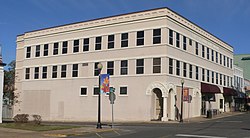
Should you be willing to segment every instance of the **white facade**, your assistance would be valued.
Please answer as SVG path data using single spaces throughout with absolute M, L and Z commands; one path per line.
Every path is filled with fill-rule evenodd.
M 244 88 L 245 87 L 243 73 L 243 69 L 235 65 L 234 66 L 234 81 L 233 85 L 235 89 L 239 90 L 240 92 L 244 92 L 245 91 Z
M 224 101 L 223 92 L 223 87 L 227 87 L 231 86 L 233 74 L 232 62 L 233 56 L 233 48 L 196 25 L 170 10 L 166 8 L 157 9 L 121 15 L 72 24 L 39 30 L 26 33 L 17 37 L 17 51 L 16 70 L 17 74 L 16 87 L 21 103 L 15 105 L 15 114 L 21 113 L 36 114 L 40 114 L 44 120 L 59 121 L 95 121 L 97 118 L 97 96 L 94 91 L 98 84 L 98 77 L 95 73 L 95 68 L 98 62 L 102 63 L 104 67 L 102 73 L 107 73 L 111 74 L 111 86 L 116 88 L 116 92 L 117 98 L 114 105 L 115 115 L 115 120 L 120 121 L 147 121 L 159 119 L 165 121 L 179 119 L 181 99 L 181 79 L 185 80 L 184 87 L 189 89 L 189 93 L 192 97 L 191 103 L 184 102 L 183 114 L 183 118 L 200 116 L 203 108 L 205 112 L 208 108 L 215 109 L 219 111 L 224 111 L 224 105 L 221 105 L 220 100 Z M 219 89 L 218 94 L 211 93 L 215 96 L 215 101 L 211 103 L 209 108 L 207 102 L 202 102 L 202 95 L 210 91 L 202 92 L 201 83 L 206 83 Z M 107 121 L 111 121 L 111 106 L 109 103 L 108 96 L 102 95 L 102 120 Z

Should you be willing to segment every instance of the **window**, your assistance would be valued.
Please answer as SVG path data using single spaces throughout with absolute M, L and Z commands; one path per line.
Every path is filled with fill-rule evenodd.
M 222 98 L 221 100 L 220 98 L 220 109 L 223 109 L 223 103 L 224 103 Z
M 35 67 L 34 75 L 34 79 L 39 79 L 39 67 Z
M 78 64 L 73 64 L 72 77 L 78 77 Z
M 53 51 L 53 55 L 58 55 L 58 53 L 59 43 L 57 41 L 55 44 L 54 42 Z
M 169 30 L 169 44 L 172 45 L 173 45 L 173 30 Z
M 108 49 L 110 49 L 114 48 L 114 38 L 115 40 L 114 35 L 108 35 Z
M 229 57 L 227 57 L 227 66 L 229 69 Z
M 194 67 L 190 64 L 189 65 L 189 78 L 192 78 L 193 72 L 192 74 L 193 70 L 192 68 Z
M 73 53 L 79 52 L 79 40 L 74 40 L 73 45 Z
M 227 76 L 227 86 L 230 87 L 230 81 L 229 83 L 230 79 L 229 81 L 229 76 Z
M 98 66 L 99 62 L 95 62 L 94 67 L 94 76 L 98 76 L 99 75 L 99 71 Z
M 223 75 L 223 85 L 226 86 L 226 75 Z
M 101 36 L 97 37 L 96 36 L 95 45 L 95 50 L 101 50 L 101 46 L 102 38 Z
M 216 50 L 216 63 L 218 63 L 218 52 Z
M 161 58 L 153 58 L 153 73 L 161 73 Z
M 67 72 L 67 65 L 62 65 L 61 68 L 61 78 L 66 78 Z
M 220 74 L 220 85 L 222 85 L 222 74 Z
M 189 45 L 192 46 L 192 39 L 189 38 Z
M 29 47 L 31 46 L 27 47 L 26 52 L 26 58 L 30 58 L 31 56 L 31 47 Z
M 207 82 L 210 82 L 210 72 L 211 71 L 207 70 Z
M 186 74 L 187 70 L 187 65 L 184 61 L 183 64 L 183 76 L 186 77 L 187 77 L 187 72 Z
M 199 68 L 200 67 L 196 66 L 196 80 L 199 80 Z
M 180 45 L 180 34 L 176 32 L 176 47 L 178 47 L 179 49 Z
M 121 47 L 128 47 L 128 33 L 122 33 L 121 36 Z
M 80 97 L 81 96 L 87 95 L 87 88 L 85 87 L 81 87 L 80 93 Z
M 57 78 L 57 66 L 52 66 L 52 78 Z
M 112 75 L 114 75 L 114 61 L 108 61 L 107 64 L 107 74 Z
M 205 70 L 206 69 L 202 68 L 202 81 L 205 81 Z
M 120 87 L 120 95 L 127 95 L 127 87 Z
M 30 79 L 30 68 L 26 68 L 25 71 L 25 79 Z
M 169 58 L 169 74 L 173 74 L 173 59 L 171 58 Z
M 196 42 L 196 55 L 199 55 L 199 51 L 198 42 Z
M 137 34 L 137 46 L 144 45 L 144 31 L 138 31 Z
M 64 41 L 63 43 L 62 50 L 62 54 L 67 54 L 68 48 L 68 41 Z
M 207 58 L 209 61 L 210 57 L 210 50 L 207 46 Z
M 222 65 L 226 66 L 226 56 L 223 56 L 223 62 L 224 64 Z
M 143 74 L 144 72 L 144 59 L 137 59 L 136 62 L 136 74 Z
M 211 50 L 211 56 L 212 54 L 211 60 L 214 61 L 214 50 Z
M 232 70 L 232 62 L 233 62 L 231 58 L 230 60 L 230 67 Z
M 42 78 L 45 79 L 47 78 L 47 67 L 45 67 L 47 66 L 43 67 L 42 74 Z
M 48 44 L 45 44 L 44 47 L 43 56 L 48 56 Z
M 202 57 L 205 58 L 205 48 L 203 44 L 202 47 Z
M 180 61 L 176 60 L 176 75 L 180 76 Z
M 127 75 L 128 73 L 128 60 L 122 60 L 121 63 L 121 70 L 120 74 L 123 75 Z
M 222 64 L 222 54 L 220 54 L 220 64 Z
M 94 87 L 93 95 L 99 95 L 100 92 L 99 87 Z
M 186 43 L 187 39 L 186 41 L 186 36 L 183 36 L 183 50 L 186 50 Z
M 161 29 L 154 29 L 153 32 L 153 44 L 157 44 L 161 43 Z
M 89 51 L 89 38 L 84 38 L 83 43 L 83 51 Z
M 214 83 L 214 72 L 212 70 L 211 74 L 212 72 L 212 83 Z
M 218 73 L 216 73 L 216 84 L 218 84 Z
M 40 57 L 40 45 L 38 45 L 37 44 L 36 49 L 35 57 Z

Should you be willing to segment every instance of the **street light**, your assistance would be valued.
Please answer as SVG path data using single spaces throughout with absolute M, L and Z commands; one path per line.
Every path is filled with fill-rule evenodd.
M 100 129 L 102 128 L 101 123 L 101 115 L 100 110 L 101 106 L 100 108 L 101 104 L 101 93 L 100 95 L 101 85 L 100 87 L 101 83 L 100 85 L 101 81 L 100 83 L 101 79 L 101 71 L 103 67 L 103 66 L 100 62 L 97 66 L 97 67 L 99 74 L 99 86 L 98 101 L 98 118 L 97 127 L 95 128 Z
M 182 90 L 181 95 L 181 110 L 180 121 L 182 124 L 183 120 L 183 89 L 184 91 L 183 87 L 184 83 L 184 79 L 181 79 Z

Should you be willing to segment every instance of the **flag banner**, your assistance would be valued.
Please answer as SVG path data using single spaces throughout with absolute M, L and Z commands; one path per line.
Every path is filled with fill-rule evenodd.
M 100 89 L 100 94 L 106 93 L 105 94 L 109 93 L 110 90 L 109 85 L 110 85 L 109 78 L 109 74 L 101 74 L 100 77 L 100 82 L 101 80 L 100 85 L 101 88 Z
M 184 88 L 183 91 L 183 101 L 189 101 L 189 89 L 188 88 Z

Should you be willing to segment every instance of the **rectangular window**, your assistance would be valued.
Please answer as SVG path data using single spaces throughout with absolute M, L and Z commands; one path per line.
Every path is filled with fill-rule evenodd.
M 121 69 L 120 74 L 123 75 L 127 75 L 128 73 L 128 60 L 122 60 L 121 63 Z
M 207 82 L 210 82 L 210 72 L 211 71 L 207 70 Z
M 153 58 L 153 73 L 161 73 L 161 58 Z
M 183 36 L 183 50 L 186 50 L 186 43 L 187 39 L 186 41 L 186 36 Z
M 114 35 L 108 35 L 108 49 L 110 49 L 114 48 L 114 43 L 115 39 Z
M 220 74 L 220 85 L 222 85 L 222 74 Z
M 93 95 L 99 95 L 100 91 L 99 87 L 94 87 Z
M 82 87 L 80 92 L 80 96 L 84 96 L 87 95 L 87 88 L 85 87 L 86 88 Z
M 227 76 L 227 86 L 230 87 L 230 83 L 229 76 Z
M 216 63 L 218 63 L 218 52 L 216 50 Z
M 40 45 L 38 45 L 37 44 L 36 49 L 35 57 L 40 57 Z
M 169 29 L 169 44 L 172 45 L 173 45 L 173 30 Z
M 233 61 L 230 57 L 230 68 L 234 67 L 233 66 Z
M 223 75 L 223 85 L 226 86 L 226 75 Z
M 169 58 L 169 74 L 173 74 L 173 59 L 171 58 Z
M 42 78 L 45 79 L 47 78 L 47 67 L 45 67 L 47 66 L 43 67 L 42 74 Z
M 127 87 L 120 87 L 120 95 L 127 95 Z
M 30 68 L 26 68 L 25 71 L 25 79 L 30 79 Z
M 52 78 L 57 78 L 57 66 L 52 66 Z
M 183 77 L 187 77 L 187 65 L 184 61 L 183 64 Z
M 73 64 L 72 75 L 72 77 L 78 77 L 78 64 Z
M 98 76 L 99 75 L 99 71 L 98 66 L 99 62 L 95 62 L 94 67 L 94 76 Z
M 144 72 L 144 59 L 137 59 L 136 62 L 136 74 L 143 74 Z
M 107 64 L 107 74 L 112 75 L 114 75 L 114 61 L 108 61 Z
M 205 81 L 205 70 L 206 69 L 202 68 L 202 81 Z
M 205 58 L 205 48 L 203 44 L 202 47 L 202 57 Z
M 176 75 L 180 76 L 180 61 L 176 60 Z
M 98 37 L 96 37 L 95 42 L 95 50 L 101 50 L 102 37 L 100 36 Z
M 209 61 L 210 57 L 210 50 L 207 46 L 207 58 Z
M 128 33 L 122 33 L 121 36 L 121 47 L 128 47 Z
M 34 79 L 39 79 L 39 67 L 35 67 L 34 72 Z
M 45 44 L 44 47 L 43 56 L 48 56 L 48 44 Z
M 222 65 L 226 66 L 226 56 L 223 56 L 223 62 L 224 64 Z
M 199 55 L 199 45 L 197 41 L 196 43 L 196 48 L 195 52 L 196 50 L 196 55 Z
M 61 78 L 66 78 L 67 72 L 67 65 L 62 65 L 61 68 Z
M 176 47 L 178 47 L 179 49 L 180 45 L 180 34 L 176 32 Z
M 189 45 L 192 46 L 192 39 L 189 38 Z
M 161 29 L 154 29 L 153 32 L 153 44 L 157 44 L 161 43 Z
M 73 53 L 79 52 L 79 40 L 74 40 L 73 45 Z
M 193 72 L 192 74 L 193 70 L 192 68 L 194 67 L 190 64 L 189 65 L 189 78 L 192 78 Z
M 212 54 L 211 60 L 214 61 L 214 50 L 211 49 L 211 56 Z
M 214 72 L 212 70 L 211 74 L 212 72 L 212 83 L 214 83 Z
M 59 43 L 57 41 L 55 44 L 54 42 L 53 51 L 53 55 L 58 55 L 58 53 Z
M 218 73 L 216 73 L 216 84 L 218 84 Z
M 62 47 L 62 54 L 67 54 L 68 48 L 68 41 L 64 41 Z
M 89 38 L 84 38 L 83 41 L 83 53 L 85 51 L 89 51 Z
M 222 64 L 222 54 L 220 54 L 220 64 Z
M 199 68 L 200 67 L 196 66 L 196 80 L 199 80 Z
M 30 58 L 31 56 L 31 47 L 30 46 L 26 48 L 26 58 Z
M 229 69 L 229 57 L 227 57 L 227 66 Z
M 144 45 L 144 31 L 138 31 L 137 34 L 137 46 Z

